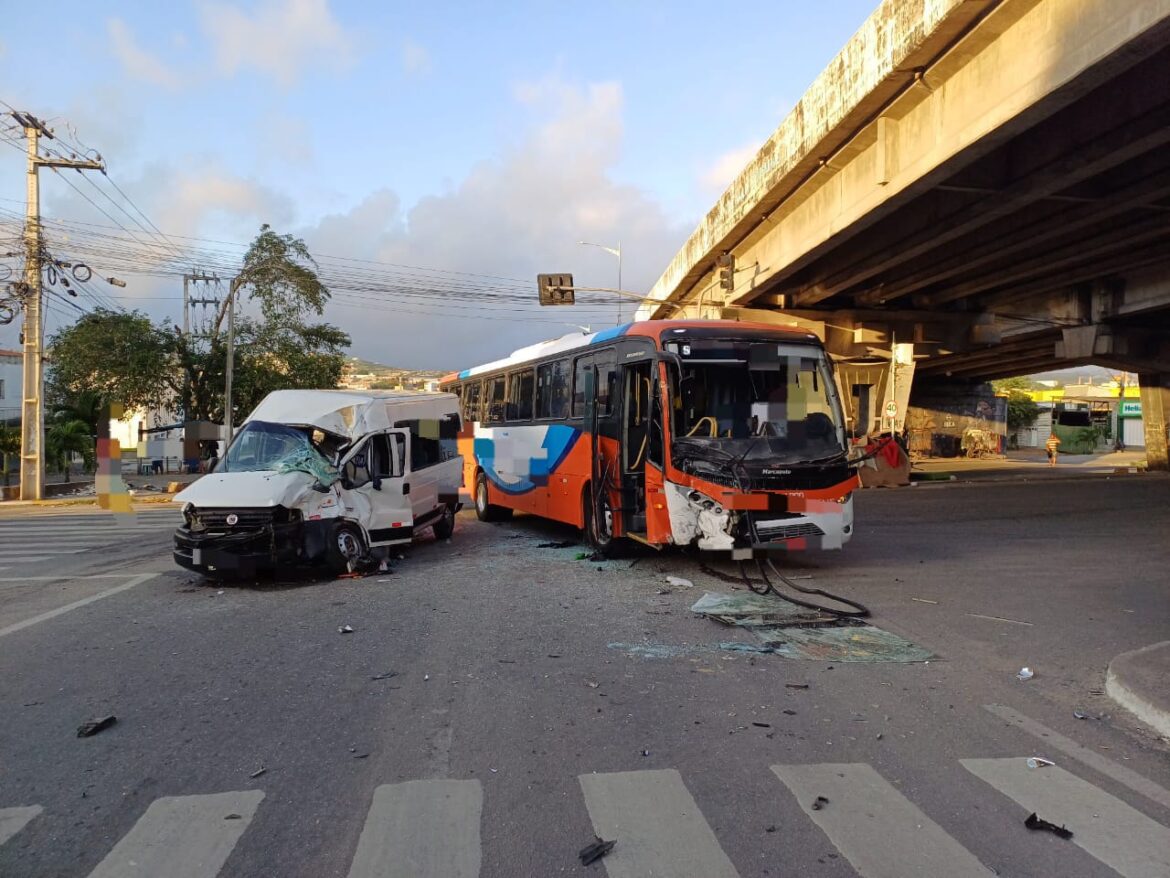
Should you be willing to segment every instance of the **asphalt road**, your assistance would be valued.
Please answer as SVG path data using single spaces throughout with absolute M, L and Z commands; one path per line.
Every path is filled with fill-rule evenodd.
M 642 551 L 602 564 L 577 559 L 580 548 L 538 548 L 539 543 L 575 539 L 573 531 L 531 518 L 489 526 L 464 513 L 449 544 L 422 538 L 390 575 L 357 580 L 218 587 L 171 566 L 167 512 L 144 513 L 132 528 L 101 514 L 0 515 L 0 742 L 0 876 L 540 876 L 565 874 L 739 876 L 957 875 L 1164 876 L 1170 871 L 1170 749 L 1102 695 L 1105 666 L 1114 655 L 1165 638 L 1170 626 L 1170 479 L 1132 476 L 1063 482 L 924 485 L 857 496 L 858 534 L 842 553 L 794 558 L 787 570 L 811 584 L 861 600 L 874 611 L 874 623 L 936 653 L 929 663 L 810 661 L 721 651 L 718 643 L 753 639 L 688 611 L 704 591 L 734 591 L 687 555 Z M 617 843 L 606 857 L 586 868 L 576 855 L 596 834 Z M 1073 831 L 1071 840 L 1023 826 L 1032 811 Z M 118 724 L 92 737 L 76 737 L 79 723 L 110 713 Z M 629 644 L 671 647 L 662 660 L 631 653 Z M 667 589 L 666 575 L 686 577 L 696 586 Z M 1029 770 L 1024 759 L 1039 755 L 1057 765 Z M 1036 672 L 1027 683 L 1015 678 L 1025 664 Z

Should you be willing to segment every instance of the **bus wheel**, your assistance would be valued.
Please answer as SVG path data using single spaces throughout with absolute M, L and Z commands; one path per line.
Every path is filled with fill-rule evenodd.
M 488 503 L 488 483 L 486 474 L 481 471 L 477 474 L 475 492 L 475 506 L 477 517 L 480 521 L 491 522 L 506 520 L 512 516 L 512 509 L 495 505 Z
M 584 495 L 584 505 L 585 535 L 590 545 L 597 553 L 607 556 L 613 553 L 616 541 L 613 535 L 613 511 L 608 497 L 603 496 L 599 503 L 594 503 L 591 489 L 587 489 Z

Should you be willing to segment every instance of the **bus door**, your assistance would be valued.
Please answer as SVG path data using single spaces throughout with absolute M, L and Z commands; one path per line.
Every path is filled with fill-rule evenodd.
M 637 362 L 626 365 L 623 370 L 620 512 L 624 533 L 646 534 L 646 467 L 649 449 L 652 396 L 652 362 L 647 356 L 644 362 Z
M 665 472 L 667 450 L 669 446 L 670 426 L 668 415 L 671 409 L 668 377 L 670 365 L 656 360 L 652 365 L 649 414 L 644 471 L 645 532 L 647 541 L 656 545 L 662 545 L 671 542 L 672 531 L 666 495 Z
M 591 467 L 590 478 L 595 507 L 594 516 L 606 522 L 610 536 L 619 534 L 621 470 L 620 449 L 620 375 L 615 351 L 610 347 L 577 359 L 576 364 L 578 386 L 584 387 L 585 427 L 591 450 Z

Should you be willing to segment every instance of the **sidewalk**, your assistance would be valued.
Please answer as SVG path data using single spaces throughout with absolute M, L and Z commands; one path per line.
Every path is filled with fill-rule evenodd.
M 1106 692 L 1116 702 L 1153 728 L 1161 735 L 1170 739 L 1170 641 L 1164 641 L 1144 648 L 1119 655 L 1109 665 L 1106 677 Z
M 1004 456 L 980 459 L 954 458 L 921 458 L 912 461 L 912 473 L 950 474 L 959 480 L 1004 480 L 1066 478 L 1136 473 L 1144 471 L 1146 456 L 1143 449 L 1082 455 L 1060 454 L 1056 466 L 1050 466 L 1043 448 L 1008 451 Z
M 131 475 L 123 477 L 136 503 L 169 502 L 171 496 L 166 489 L 173 483 L 179 483 L 181 489 L 200 478 L 200 474 L 164 474 L 160 475 Z M 96 504 L 93 475 L 82 475 L 71 480 L 69 493 L 55 494 L 39 501 L 4 500 L 0 497 L 0 509 L 10 509 L 23 506 L 52 506 L 73 505 L 84 506 Z M 46 490 L 65 486 L 58 482 L 46 482 Z

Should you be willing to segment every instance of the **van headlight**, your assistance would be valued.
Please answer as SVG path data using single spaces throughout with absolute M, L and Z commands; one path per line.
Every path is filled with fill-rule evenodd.
M 188 502 L 183 505 L 181 512 L 184 522 L 190 527 L 195 517 L 195 508 L 193 503 Z

